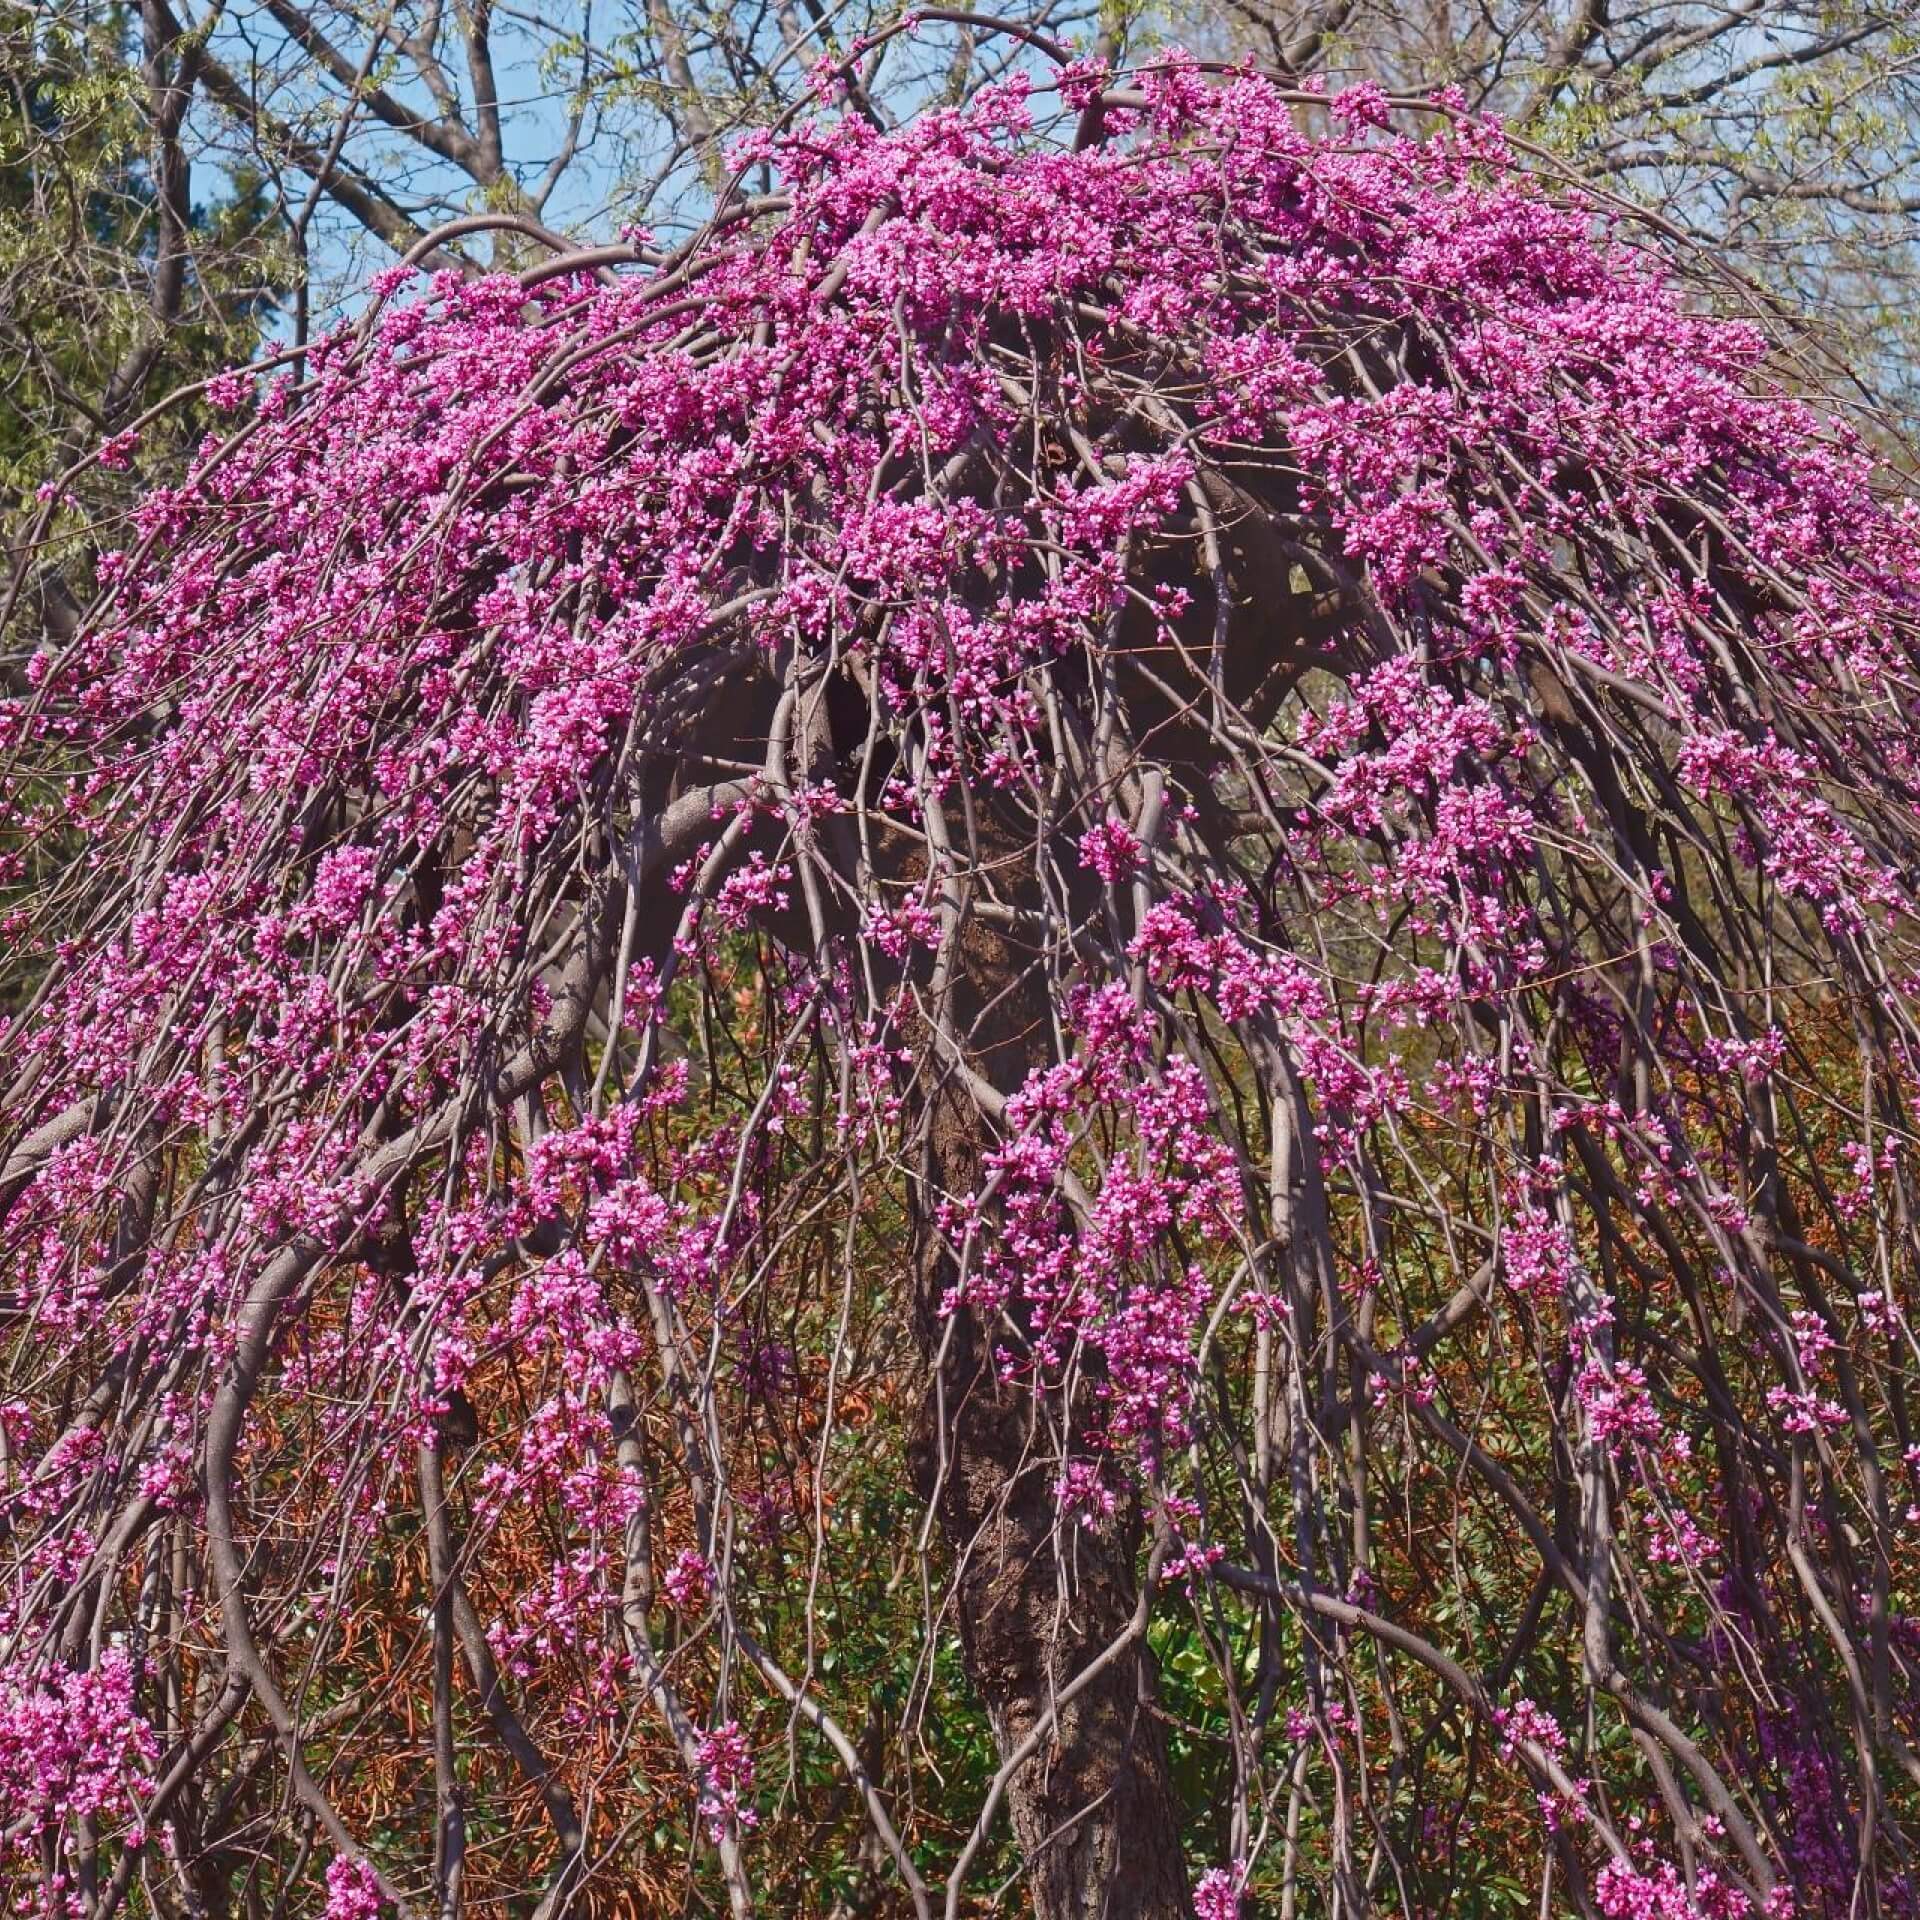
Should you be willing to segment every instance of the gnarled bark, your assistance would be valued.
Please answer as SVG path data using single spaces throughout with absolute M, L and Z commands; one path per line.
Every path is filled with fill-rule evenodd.
M 1180 1820 L 1157 1703 L 1156 1665 L 1139 1628 L 1141 1516 L 1129 1500 L 1095 1525 L 1062 1513 L 1049 1415 L 1071 1430 L 1075 1408 L 1048 1406 L 1022 1384 L 1003 1381 L 995 1362 L 996 1332 L 972 1306 L 944 1315 L 941 1304 L 958 1275 L 954 1254 L 935 1224 L 941 1197 L 982 1192 L 995 1130 L 968 1071 L 1009 1092 L 1043 1059 L 1049 1030 L 1043 975 L 1012 941 L 973 922 L 963 926 L 950 1006 L 970 1060 L 962 1071 L 939 1076 L 920 1107 L 920 1160 L 914 1192 L 916 1328 L 931 1371 L 912 1461 L 918 1490 L 934 1511 L 956 1565 L 955 1602 L 967 1672 L 990 1718 L 1006 1777 L 1005 1804 L 1037 1920 L 1183 1920 L 1191 1911 L 1180 1847 Z

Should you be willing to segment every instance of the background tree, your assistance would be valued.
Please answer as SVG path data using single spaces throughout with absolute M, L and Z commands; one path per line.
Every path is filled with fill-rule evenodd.
M 89 472 L 32 556 L 16 548 L 37 516 L 36 493 L 169 391 L 253 353 L 276 275 L 259 182 L 196 169 L 189 115 L 197 82 L 194 51 L 158 12 L 94 7 L 75 0 L 32 6 L 6 0 L 0 6 L 0 470 L 0 520 L 14 558 L 32 567 L 31 612 L 59 632 L 71 623 L 83 583 L 87 529 L 106 524 L 142 481 L 176 477 L 196 437 L 191 417 L 166 416 L 148 442 Z M 69 579 L 63 563 L 82 555 L 82 574 Z
M 1663 0 L 1623 7 L 1606 0 L 1547 0 L 1547 4 L 1402 4 L 1400 0 L 1218 0 L 1220 42 L 1255 55 L 1284 75 L 1371 79 L 1414 94 L 1453 84 L 1476 109 L 1502 114 L 1517 131 L 1549 145 L 1597 182 L 1634 197 L 1706 244 L 1830 335 L 1842 364 L 1911 419 L 1916 341 L 1916 213 L 1920 213 L 1920 30 L 1911 7 L 1869 0 L 1807 6 L 1792 0 Z

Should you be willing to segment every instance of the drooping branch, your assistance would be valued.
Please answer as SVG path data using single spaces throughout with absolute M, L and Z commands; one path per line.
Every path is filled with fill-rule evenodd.
M 443 277 L 310 350 L 182 488 L 151 500 L 99 603 L 6 717 L 8 948 L 32 974 L 0 1144 L 7 1320 L 0 1714 L 85 1704 L 84 1744 L 40 1743 L 18 1787 L 54 1848 L 7 1844 L 51 1908 L 69 1840 L 100 1914 L 128 1897 L 143 1806 L 168 1823 L 185 1882 L 248 1858 L 275 1897 L 444 1914 L 516 1897 L 556 1916 L 635 1864 L 639 1808 L 710 1902 L 786 1908 L 781 1835 L 865 1822 L 861 1869 L 926 1913 L 1013 1874 L 1040 1915 L 1230 1913 L 1243 1893 L 1346 1917 L 1480 1897 L 1472 1820 L 1524 1834 L 1550 1892 L 1607 1918 L 1903 1904 L 1915 1768 L 1910 1335 L 1920 541 L 1854 441 L 1773 383 L 1761 335 L 1702 315 L 1649 254 L 1518 174 L 1497 130 L 1447 109 L 1424 144 L 1394 138 L 1376 93 L 1320 100 L 1171 60 L 1128 75 L 1064 64 L 1054 138 L 1021 84 L 884 134 L 860 115 L 772 132 L 745 159 L 784 176 L 675 254 L 565 253 L 521 276 Z M 973 1772 L 930 1764 L 927 1727 L 978 1714 Z M 383 1797 L 390 1765 L 427 1784 L 412 1812 Z

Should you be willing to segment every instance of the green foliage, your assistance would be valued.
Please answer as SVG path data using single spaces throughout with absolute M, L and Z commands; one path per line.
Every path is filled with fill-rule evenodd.
M 142 49 L 138 27 L 121 5 L 104 9 L 74 0 L 0 0 L 0 523 L 15 554 L 37 515 L 36 491 L 167 394 L 255 351 L 285 267 L 271 232 L 275 196 L 264 178 L 227 169 L 202 177 L 179 141 L 172 150 L 189 196 L 184 270 L 172 289 L 157 276 L 162 216 L 156 178 L 161 87 L 179 73 L 185 46 Z M 141 486 L 170 475 L 208 422 L 203 412 L 189 407 L 164 418 L 143 436 L 126 469 L 89 468 L 43 537 L 30 571 L 43 590 L 25 603 L 29 618 L 40 617 L 50 590 L 56 603 L 84 597 L 87 553 L 113 541 L 114 517 Z

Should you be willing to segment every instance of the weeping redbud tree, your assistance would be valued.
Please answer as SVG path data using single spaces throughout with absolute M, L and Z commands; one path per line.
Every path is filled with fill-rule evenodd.
M 514 278 L 384 277 L 373 313 L 269 385 L 214 383 L 236 426 L 141 512 L 78 633 L 29 662 L 4 710 L 6 1097 L 0 1117 L 0 1872 L 16 1910 L 50 1916 L 1033 1912 L 1043 1919 L 1572 1912 L 1626 1920 L 1920 1913 L 1920 1436 L 1913 1431 L 1920 524 L 1750 324 L 1711 317 L 1597 205 L 1530 182 L 1495 129 L 1441 101 L 1417 140 L 1364 88 L 1327 101 L 1175 59 L 1126 76 L 1042 45 L 1059 70 L 888 132 L 828 107 L 733 154 L 743 180 L 692 244 L 561 255 Z

